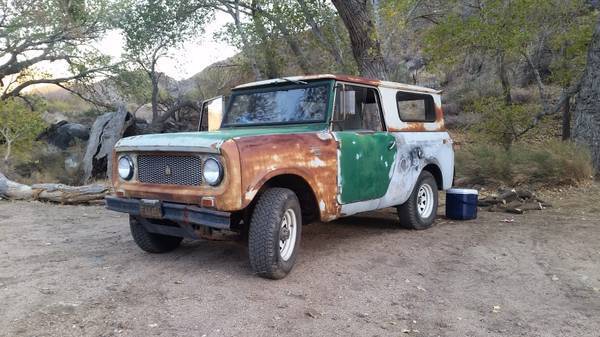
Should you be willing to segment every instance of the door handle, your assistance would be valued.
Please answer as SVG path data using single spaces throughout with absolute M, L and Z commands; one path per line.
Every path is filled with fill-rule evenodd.
M 395 141 L 390 141 L 388 144 L 388 150 L 393 150 L 396 146 L 396 141 L 394 140 Z

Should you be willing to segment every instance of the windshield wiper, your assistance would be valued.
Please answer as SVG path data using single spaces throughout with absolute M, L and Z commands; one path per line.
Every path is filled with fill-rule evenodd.
M 285 81 L 290 82 L 296 84 L 304 85 L 308 84 L 308 82 L 299 80 L 296 80 L 289 78 L 282 77 L 281 79 Z

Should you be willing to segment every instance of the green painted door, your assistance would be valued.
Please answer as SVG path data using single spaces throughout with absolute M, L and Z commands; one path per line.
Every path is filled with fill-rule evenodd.
M 339 160 L 339 172 L 340 202 L 344 204 L 380 198 L 386 193 L 391 179 L 390 171 L 396 155 L 396 145 L 394 136 L 387 132 L 339 131 L 335 133 L 340 145 Z

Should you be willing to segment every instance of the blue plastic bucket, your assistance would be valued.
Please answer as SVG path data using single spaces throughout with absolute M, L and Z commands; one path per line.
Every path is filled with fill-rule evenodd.
M 476 219 L 477 217 L 478 191 L 473 189 L 450 189 L 446 191 L 446 217 L 451 219 L 460 220 L 467 220 Z

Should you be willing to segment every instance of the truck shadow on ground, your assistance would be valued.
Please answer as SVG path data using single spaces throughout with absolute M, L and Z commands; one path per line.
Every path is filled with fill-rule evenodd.
M 325 259 L 334 252 L 343 254 L 344 251 L 350 251 L 362 242 L 366 242 L 386 236 L 397 234 L 406 234 L 414 232 L 401 227 L 395 212 L 384 212 L 365 213 L 337 220 L 329 223 L 317 222 L 303 226 L 301 245 L 296 268 L 311 261 Z M 224 272 L 233 275 L 252 275 L 249 261 L 247 241 L 241 240 L 231 241 L 213 241 L 207 240 L 193 241 L 185 240 L 179 248 L 171 253 L 163 255 L 151 255 L 153 259 L 160 260 L 170 264 L 171 268 L 197 268 L 204 270 Z

